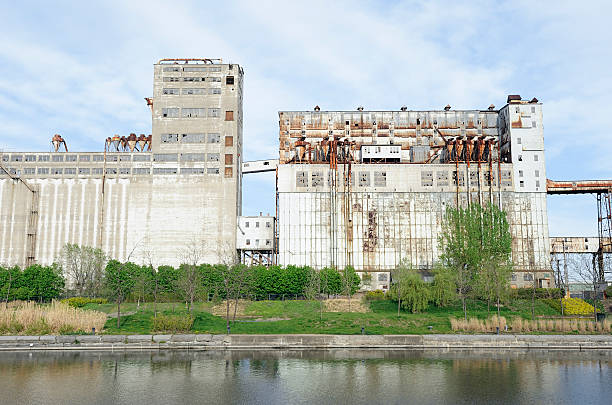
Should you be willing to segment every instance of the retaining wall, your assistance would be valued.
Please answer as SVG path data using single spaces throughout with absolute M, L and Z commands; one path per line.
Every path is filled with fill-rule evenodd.
M 382 335 L 222 335 L 200 334 L 176 334 L 172 335 L 71 335 L 49 336 L 0 336 L 0 351 L 25 350 L 156 350 L 164 349 L 215 350 L 268 350 L 272 349 L 293 350 L 334 349 L 405 349 L 410 350 L 429 349 L 472 350 L 476 349 L 567 350 L 612 350 L 612 335 Z

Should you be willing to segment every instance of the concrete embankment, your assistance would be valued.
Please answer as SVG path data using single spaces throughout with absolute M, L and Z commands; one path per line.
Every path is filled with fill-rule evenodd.
M 457 350 L 501 349 L 510 350 L 612 350 L 612 335 L 606 335 L 376 335 L 221 335 L 199 334 L 176 334 L 174 335 L 79 335 L 57 336 L 0 336 L 0 351 L 31 350 L 109 350 L 114 351 L 131 350 L 277 350 L 364 349 L 390 349 L 411 350 L 434 349 Z

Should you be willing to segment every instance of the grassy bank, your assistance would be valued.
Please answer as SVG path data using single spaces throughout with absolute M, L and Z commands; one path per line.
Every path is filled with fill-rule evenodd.
M 457 333 L 452 330 L 450 318 L 463 318 L 462 308 L 459 304 L 444 308 L 430 307 L 426 312 L 414 314 L 402 311 L 398 317 L 396 304 L 391 301 L 376 301 L 365 304 L 369 312 L 323 312 L 321 317 L 319 302 L 311 301 L 258 301 L 247 302 L 235 322 L 231 322 L 231 332 L 242 334 L 297 334 L 310 333 L 333 334 L 360 334 L 362 326 L 366 334 L 402 334 Z M 109 319 L 105 326 L 105 333 L 114 334 L 148 334 L 153 332 L 153 308 L 151 303 L 138 307 L 134 304 L 128 304 L 121 310 L 128 316 L 122 316 L 121 327 L 117 328 L 115 319 Z M 213 315 L 212 303 L 198 303 L 194 309 L 191 333 L 208 333 L 221 334 L 226 332 L 226 319 L 222 316 Z M 501 315 L 507 318 L 516 318 L 529 319 L 531 315 L 531 302 L 527 300 L 517 300 L 501 309 Z M 473 318 L 485 319 L 494 314 L 487 312 L 486 304 L 479 301 L 470 302 L 469 316 Z M 184 304 L 165 304 L 158 305 L 158 311 L 165 315 L 189 315 Z M 543 302 L 537 301 L 536 306 L 536 316 L 559 316 L 558 312 Z M 100 310 L 110 313 L 117 311 L 115 307 L 109 304 L 98 305 L 90 304 L 87 308 Z

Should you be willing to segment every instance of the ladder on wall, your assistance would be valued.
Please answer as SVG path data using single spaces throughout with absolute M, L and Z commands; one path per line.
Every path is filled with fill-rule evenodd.
M 36 256 L 37 235 L 39 212 L 39 189 L 38 185 L 31 188 L 32 194 L 32 199 L 28 217 L 26 249 L 26 260 L 25 265 L 28 267 L 36 263 Z

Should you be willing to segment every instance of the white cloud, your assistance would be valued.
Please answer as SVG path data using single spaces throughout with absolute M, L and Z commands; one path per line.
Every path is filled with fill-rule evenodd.
M 0 32 L 4 40 L 0 52 L 0 148 L 47 151 L 50 134 L 58 131 L 67 137 L 71 149 L 98 150 L 103 139 L 111 133 L 150 132 L 150 113 L 142 98 L 151 94 L 153 62 L 162 57 L 222 57 L 245 67 L 244 132 L 244 155 L 248 160 L 278 156 L 278 110 L 311 109 L 316 103 L 325 109 L 351 109 L 359 105 L 374 109 L 394 109 L 404 104 L 413 109 L 440 108 L 448 103 L 455 108 L 485 108 L 491 103 L 501 106 L 510 92 L 543 100 L 549 178 L 612 177 L 610 136 L 605 111 L 612 86 L 607 70 L 612 59 L 607 17 L 612 10 L 610 2 L 577 3 L 566 1 L 553 3 L 528 1 L 492 2 L 397 1 L 393 2 L 337 1 L 281 2 L 282 1 L 238 2 L 160 1 L 115 1 L 103 3 L 60 3 L 39 7 L 41 13 L 32 13 L 30 6 L 19 3 L 4 6 L 5 17 Z M 245 207 L 269 206 L 269 192 L 260 198 L 257 187 L 245 187 Z M 558 208 L 551 207 L 551 223 L 570 222 Z M 588 223 L 590 216 L 573 212 L 578 223 Z M 266 179 L 261 187 L 269 191 L 271 185 Z

